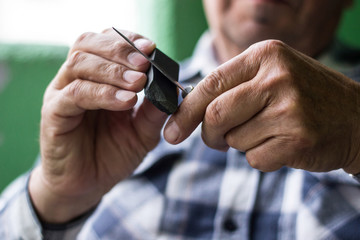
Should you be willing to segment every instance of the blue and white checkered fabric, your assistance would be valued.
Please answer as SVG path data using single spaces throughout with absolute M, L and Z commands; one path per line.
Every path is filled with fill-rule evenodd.
M 202 142 L 199 128 L 186 141 L 175 147 L 162 140 L 157 148 L 150 153 L 132 177 L 116 185 L 103 199 L 91 216 L 63 226 L 49 226 L 42 228 L 33 211 L 26 188 L 27 176 L 20 178 L 3 194 L 0 203 L 0 239 L 40 239 L 42 235 L 47 239 L 87 239 L 139 239 L 143 240 L 162 239 L 198 239 L 257 239 L 261 240 L 282 239 L 286 240 L 293 239 L 319 240 L 324 239 L 360 239 L 360 185 L 341 170 L 324 173 L 311 173 L 307 171 L 285 168 L 269 173 L 263 173 L 251 168 L 248 164 L 243 153 L 231 148 L 227 153 L 210 149 Z M 194 58 L 188 62 L 182 76 L 190 81 L 196 81 L 217 66 L 211 53 L 211 37 L 205 33 L 198 45 Z

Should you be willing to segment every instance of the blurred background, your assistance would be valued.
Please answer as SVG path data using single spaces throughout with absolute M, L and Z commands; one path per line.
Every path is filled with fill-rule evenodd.
M 181 60 L 191 55 L 192 50 L 198 38 L 207 27 L 202 9 L 201 0 L 100 0 L 0 0 L 0 192 L 17 176 L 31 168 L 39 152 L 38 138 L 40 114 L 43 92 L 65 59 L 69 47 L 81 33 L 89 31 L 98 32 L 113 26 L 141 33 L 155 41 L 160 49 L 177 60 Z M 360 47 L 360 0 L 355 0 L 355 6 L 350 10 L 345 15 L 338 33 L 340 39 L 351 46 Z

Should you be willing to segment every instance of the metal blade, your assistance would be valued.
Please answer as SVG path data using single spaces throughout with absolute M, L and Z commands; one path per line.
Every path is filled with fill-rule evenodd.
M 136 47 L 132 41 L 131 41 L 124 35 L 119 31 L 116 28 L 112 27 L 121 37 L 125 40 L 137 51 L 143 56 L 154 66 L 168 79 L 180 89 L 184 92 L 188 92 L 180 83 L 172 78 L 167 72 L 164 68 L 151 59 L 144 53 Z

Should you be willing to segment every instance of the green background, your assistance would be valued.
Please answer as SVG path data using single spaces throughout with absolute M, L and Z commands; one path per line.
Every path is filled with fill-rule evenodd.
M 5 81 L 5 85 L 0 85 L 0 191 L 17 176 L 31 168 L 39 152 L 38 137 L 41 105 L 43 93 L 48 83 L 54 76 L 65 59 L 68 47 L 33 45 L 21 45 L 0 43 L 0 83 Z M 190 56 L 197 39 L 206 28 L 206 24 L 200 0 L 136 0 L 140 10 L 139 21 L 140 32 L 154 40 L 159 48 L 175 59 L 180 60 Z M 360 47 L 360 5 L 358 0 L 352 10 L 348 11 L 345 15 L 339 31 L 339 38 L 351 45 Z

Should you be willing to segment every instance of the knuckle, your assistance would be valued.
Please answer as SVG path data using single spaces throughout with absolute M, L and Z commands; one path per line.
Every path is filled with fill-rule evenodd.
M 118 64 L 108 63 L 109 64 L 104 64 L 102 71 L 108 76 L 112 79 L 118 79 L 122 77 L 124 69 L 119 65 Z
M 84 61 L 86 57 L 86 54 L 84 52 L 78 51 L 74 51 L 76 52 L 73 52 L 70 56 L 67 61 L 66 67 L 69 68 L 73 68 L 71 69 L 75 68 L 75 66 L 79 64 L 79 63 Z
M 275 59 L 276 66 L 279 66 L 279 60 L 282 61 L 281 59 L 282 59 L 286 52 L 288 48 L 286 47 L 287 45 L 283 42 L 279 40 L 265 40 L 263 41 L 255 44 L 251 46 L 251 54 L 258 59 L 260 59 L 264 62 L 268 62 L 269 63 L 274 62 Z
M 110 51 L 110 55 L 114 56 L 118 56 L 122 57 L 123 56 L 127 56 L 132 50 L 128 44 L 125 44 L 125 42 L 120 40 L 117 40 L 112 43 L 112 44 L 109 51 Z
M 205 115 L 205 119 L 204 121 L 211 127 L 217 127 L 222 126 L 225 120 L 224 106 L 223 106 L 222 102 L 218 101 L 219 100 L 215 100 L 207 107 Z
M 276 52 L 285 48 L 285 43 L 279 40 L 266 40 L 261 43 L 263 43 L 262 47 L 265 49 L 271 51 L 269 52 L 274 52 L 274 51 Z
M 202 81 L 200 85 L 200 89 L 204 95 L 208 96 L 212 96 L 217 95 L 225 91 L 225 87 L 224 84 L 226 77 L 222 70 L 218 69 L 215 71 L 214 71 L 207 76 L 205 80 Z
M 284 90 L 287 89 L 286 94 L 289 94 L 291 89 L 293 89 L 295 84 L 293 75 L 289 69 L 283 66 L 276 66 L 274 69 L 275 75 L 271 76 L 270 74 L 266 82 L 268 83 L 271 90 L 273 90 L 276 88 L 279 92 L 279 90 L 283 92 L 284 94 Z
M 261 87 L 263 93 L 267 96 L 276 96 L 282 99 L 290 97 L 296 97 L 296 80 L 293 75 L 290 69 L 284 66 L 281 65 L 277 66 L 273 66 L 271 72 L 266 73 L 266 75 L 258 79 L 259 87 Z
M 69 84 L 65 89 L 65 96 L 76 99 L 78 99 L 82 92 L 84 87 L 82 81 L 80 80 L 75 80 Z
M 290 97 L 286 97 L 283 99 L 277 104 L 276 109 L 276 115 L 280 117 L 281 116 L 285 116 L 285 118 L 294 119 L 292 120 L 298 119 L 300 112 L 299 107 L 295 98 Z
M 274 116 L 274 118 L 284 123 L 283 125 L 285 131 L 283 136 L 280 136 L 281 145 L 288 145 L 295 152 L 300 153 L 306 151 L 310 151 L 316 146 L 320 136 L 318 133 L 319 126 L 315 123 L 307 118 L 306 114 L 302 108 L 295 99 L 286 99 L 277 104 Z
M 114 32 L 115 31 L 111 28 L 107 28 L 103 30 L 102 31 L 101 33 L 105 34 Z
M 110 95 L 115 95 L 115 91 L 113 90 L 112 89 L 110 86 L 105 85 L 101 87 L 100 86 L 95 88 L 94 91 L 94 97 L 98 97 L 103 98 Z
M 84 32 L 86 33 L 82 33 L 76 40 L 74 46 L 78 46 L 83 44 L 83 43 L 87 41 L 95 35 L 95 33 L 91 32 Z

